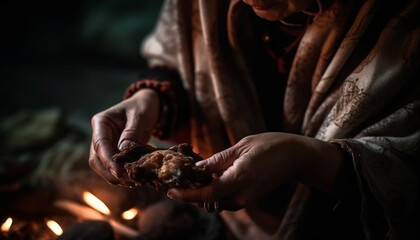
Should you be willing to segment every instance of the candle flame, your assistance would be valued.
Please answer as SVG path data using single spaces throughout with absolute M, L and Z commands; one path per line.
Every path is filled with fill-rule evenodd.
M 13 220 L 10 216 L 9 218 L 7 218 L 5 222 L 1 225 L 1 231 L 6 232 L 8 232 L 13 222 Z
M 47 220 L 46 223 L 47 225 L 55 235 L 59 236 L 63 234 L 63 231 L 60 225 L 56 222 L 52 220 Z
M 131 209 L 124 211 L 121 216 L 122 216 L 122 218 L 126 220 L 130 220 L 134 219 L 137 215 L 138 214 L 138 210 L 135 208 L 131 208 Z
M 92 208 L 87 206 L 82 205 L 78 203 L 67 200 L 58 200 L 54 202 L 55 206 L 67 211 L 83 219 L 101 220 L 109 222 L 115 232 L 127 237 L 131 239 L 139 239 L 140 235 L 138 231 L 127 226 L 115 220 L 104 215 Z
M 93 208 L 102 213 L 106 215 L 110 215 L 110 211 L 108 207 L 99 199 L 94 195 L 91 193 L 87 191 L 86 190 L 83 194 L 83 198 L 86 203 Z

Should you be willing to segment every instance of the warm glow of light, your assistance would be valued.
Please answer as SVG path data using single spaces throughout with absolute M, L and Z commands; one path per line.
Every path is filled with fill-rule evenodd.
M 86 191 L 86 192 L 83 193 L 83 198 L 86 203 L 93 208 L 102 213 L 106 215 L 110 215 L 110 211 L 108 207 L 99 199 L 94 195 L 91 193 Z
M 52 220 L 47 220 L 46 222 L 47 226 L 51 229 L 52 232 L 58 236 L 62 235 L 63 231 L 59 224 L 56 222 Z
M 127 210 L 122 213 L 122 218 L 126 220 L 130 220 L 136 217 L 138 213 L 138 210 L 136 208 L 132 208 L 128 210 Z
M 7 218 L 5 222 L 1 225 L 1 231 L 6 232 L 8 232 L 13 222 L 13 220 L 10 216 L 9 218 Z

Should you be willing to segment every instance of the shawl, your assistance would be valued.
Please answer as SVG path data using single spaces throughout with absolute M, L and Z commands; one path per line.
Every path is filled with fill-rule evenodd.
M 391 1 L 370 0 L 362 1 L 342 1 L 336 1 L 310 24 L 300 42 L 285 87 L 282 102 L 273 103 L 272 110 L 282 116 L 282 131 L 314 137 L 326 141 L 337 142 L 350 156 L 354 167 L 356 191 L 342 195 L 331 211 L 337 211 L 340 205 L 350 199 L 358 206 L 356 213 L 365 238 L 408 239 L 418 235 L 419 220 L 420 104 L 420 84 L 418 80 L 420 67 L 420 1 L 411 0 Z M 262 21 L 257 19 L 251 8 L 238 0 L 166 0 L 155 29 L 142 44 L 142 54 L 148 60 L 150 67 L 163 66 L 175 69 L 179 72 L 184 88 L 188 90 L 191 115 L 189 122 L 189 132 L 194 150 L 207 157 L 234 144 L 247 135 L 263 132 L 267 129 L 254 83 L 261 80 L 253 65 L 259 60 L 251 53 L 261 50 L 260 37 L 257 33 Z M 315 218 L 312 212 L 317 200 L 314 190 L 302 185 L 298 185 L 275 232 L 268 233 L 250 217 L 249 211 L 223 212 L 222 216 L 237 239 L 302 239 Z

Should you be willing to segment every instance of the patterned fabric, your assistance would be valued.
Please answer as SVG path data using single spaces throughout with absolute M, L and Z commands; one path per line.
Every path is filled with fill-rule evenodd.
M 420 225 L 419 217 L 420 135 L 420 85 L 418 80 L 420 68 L 420 1 L 410 0 L 394 1 L 369 0 L 365 1 L 334 1 L 307 29 L 299 45 L 284 89 L 278 89 L 279 94 L 284 93 L 283 102 L 273 103 L 272 112 L 282 115 L 281 127 L 284 131 L 300 134 L 338 143 L 351 155 L 355 171 L 355 181 L 360 197 L 355 199 L 360 206 L 358 212 L 365 238 L 407 239 L 420 236 L 417 229 Z M 260 79 L 263 73 L 277 71 L 270 65 L 256 69 L 259 59 L 256 54 L 264 52 L 260 31 L 268 23 L 255 16 L 252 9 L 238 0 L 167 0 L 155 30 L 143 44 L 142 53 L 149 60 L 150 66 L 166 66 L 178 70 L 184 86 L 188 90 L 191 115 L 189 126 L 192 144 L 205 158 L 234 144 L 247 135 L 267 131 L 266 121 L 254 82 L 262 81 L 275 81 L 280 79 Z M 291 200 L 288 208 L 276 233 L 268 234 L 257 226 L 245 211 L 222 214 L 233 233 L 240 239 L 263 239 L 273 237 L 279 239 L 300 239 L 305 228 L 298 226 L 308 215 L 310 203 L 315 200 L 313 190 L 300 185 Z

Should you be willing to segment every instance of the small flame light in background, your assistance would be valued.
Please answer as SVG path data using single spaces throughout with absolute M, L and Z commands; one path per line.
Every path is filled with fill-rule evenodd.
M 131 208 L 131 209 L 124 211 L 121 215 L 121 217 L 125 220 L 131 220 L 135 218 L 138 214 L 138 210 L 135 208 Z
M 63 234 L 63 231 L 60 225 L 56 222 L 52 220 L 47 220 L 46 223 L 47 225 L 55 235 L 59 236 Z
M 87 191 L 86 190 L 83 194 L 83 198 L 86 203 L 93 208 L 102 213 L 105 215 L 110 215 L 111 212 L 110 211 L 108 207 L 99 199 L 94 195 L 91 193 Z
M 107 221 L 111 226 L 115 232 L 123 236 L 136 239 L 139 238 L 140 234 L 137 230 L 130 227 L 112 218 L 110 209 L 101 200 L 91 193 L 86 190 L 81 196 L 88 206 L 69 200 L 62 199 L 54 201 L 54 206 L 67 211 L 76 216 L 81 220 L 92 220 Z M 0 225 L 0 240 L 3 235 L 8 236 L 20 231 L 19 226 L 26 222 L 21 222 L 20 224 L 14 223 L 15 219 L 9 217 Z M 45 224 L 51 232 L 50 234 L 54 234 L 57 236 L 61 236 L 64 232 L 63 228 L 59 224 L 59 223 L 49 218 L 41 222 L 41 224 Z M 136 218 L 140 213 L 137 208 L 134 207 L 122 213 L 121 218 L 128 221 Z
M 10 216 L 9 218 L 7 218 L 5 222 L 1 225 L 1 231 L 4 232 L 8 232 L 13 222 L 13 220 Z

